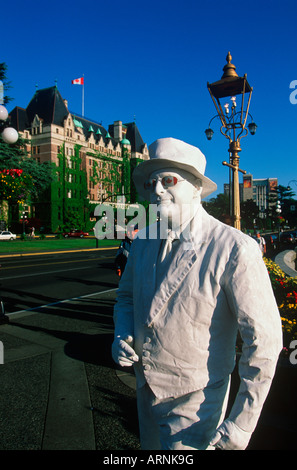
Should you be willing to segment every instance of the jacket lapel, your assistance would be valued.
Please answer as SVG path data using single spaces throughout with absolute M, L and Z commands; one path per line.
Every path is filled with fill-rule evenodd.
M 165 277 L 159 286 L 157 286 L 153 293 L 150 288 L 150 294 L 154 293 L 152 298 L 151 298 L 149 314 L 145 323 L 150 326 L 158 313 L 160 313 L 163 307 L 185 279 L 188 274 L 193 267 L 199 257 L 199 253 L 201 252 L 201 247 L 205 242 L 208 237 L 209 227 L 209 223 L 207 215 L 201 205 L 191 223 L 191 230 L 181 235 L 178 249 Z M 156 278 L 154 273 L 154 284 L 155 286 Z
M 141 254 L 141 264 L 138 271 L 139 279 L 139 293 L 140 297 L 139 300 L 143 306 L 142 310 L 146 318 L 149 309 L 155 294 L 156 288 L 156 269 L 157 259 L 161 244 L 162 240 L 158 239 L 147 239 L 146 243 L 143 246 L 143 250 Z M 142 282 L 140 281 L 142 278 Z

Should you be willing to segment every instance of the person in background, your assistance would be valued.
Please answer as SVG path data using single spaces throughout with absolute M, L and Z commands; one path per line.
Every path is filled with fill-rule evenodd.
M 260 250 L 262 254 L 263 257 L 266 252 L 266 243 L 264 237 L 261 236 L 259 232 L 258 232 L 256 236 L 256 240 L 258 244 Z
M 127 234 L 126 233 L 125 238 L 120 244 L 120 245 L 116 254 L 115 263 L 115 269 L 117 274 L 120 278 L 123 274 L 127 261 L 130 251 L 133 240 L 138 230 L 137 226 L 135 226 L 133 230 L 129 230 Z

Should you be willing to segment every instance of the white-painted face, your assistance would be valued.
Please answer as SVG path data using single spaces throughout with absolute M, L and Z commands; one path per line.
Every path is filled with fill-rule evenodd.
M 179 227 L 190 219 L 193 214 L 193 206 L 199 204 L 201 201 L 201 193 L 202 189 L 196 178 L 188 172 L 174 168 L 169 168 L 161 170 L 157 170 L 150 175 L 146 188 L 150 190 L 150 202 L 157 205 L 160 212 L 161 217 L 168 219 L 169 226 L 172 227 L 172 223 L 173 221 L 176 227 L 176 220 L 180 221 Z

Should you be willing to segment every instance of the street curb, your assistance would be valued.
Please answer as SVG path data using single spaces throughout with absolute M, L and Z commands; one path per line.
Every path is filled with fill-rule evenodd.
M 92 410 L 87 378 L 84 363 L 66 356 L 63 350 L 52 351 L 50 387 L 46 420 L 42 446 L 42 450 L 96 450 Z
M 4 255 L 1 255 L 1 252 L 0 255 L 0 259 L 5 258 L 17 257 L 28 256 L 37 256 L 41 255 L 58 254 L 72 253 L 81 252 L 100 251 L 105 250 L 115 250 L 119 247 L 117 246 L 114 246 L 110 247 L 94 248 L 88 249 L 68 250 L 58 251 L 42 252 L 34 253 L 36 252 L 16 253 Z

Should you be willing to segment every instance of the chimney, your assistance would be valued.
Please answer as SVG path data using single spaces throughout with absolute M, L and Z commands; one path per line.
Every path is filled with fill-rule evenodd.
M 114 121 L 114 139 L 117 141 L 121 141 L 122 139 L 122 121 Z

